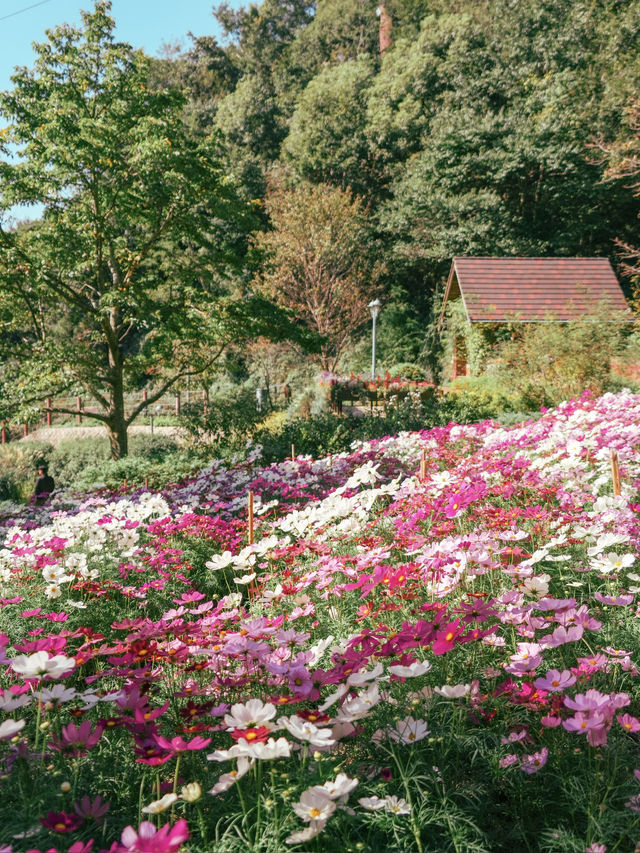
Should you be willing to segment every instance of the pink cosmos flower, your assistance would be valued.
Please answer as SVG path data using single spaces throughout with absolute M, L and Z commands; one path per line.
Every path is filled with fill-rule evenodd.
M 544 746 L 541 751 L 523 757 L 521 761 L 521 770 L 528 774 L 532 774 L 538 771 L 546 764 L 548 756 L 548 749 Z
M 137 832 L 130 826 L 126 827 L 122 832 L 120 845 L 116 846 L 113 853 L 176 853 L 184 842 L 190 837 L 186 820 L 182 818 L 173 826 L 166 824 L 158 830 L 151 822 L 145 821 L 141 823 Z
M 635 717 L 627 713 L 617 716 L 617 720 L 620 725 L 626 730 L 633 733 L 640 731 L 640 721 Z
M 106 814 L 110 808 L 110 802 L 102 800 L 101 795 L 97 795 L 92 801 L 88 795 L 84 795 L 81 800 L 74 802 L 74 810 L 81 818 L 93 818 L 97 823 L 102 823 Z
M 98 723 L 92 733 L 91 728 L 91 721 L 85 720 L 78 726 L 72 722 L 61 728 L 61 736 L 50 742 L 51 748 L 77 756 L 86 755 L 87 751 L 93 748 L 100 740 L 104 730 L 104 725 Z
M 568 670 L 559 671 L 554 669 L 548 671 L 545 677 L 537 678 L 534 682 L 534 686 L 538 689 L 542 689 L 551 692 L 562 692 L 568 687 L 576 683 L 576 677 Z
M 177 736 L 169 740 L 161 736 L 154 733 L 153 738 L 158 745 L 165 750 L 175 754 L 191 751 L 200 750 L 207 747 L 211 743 L 211 738 L 205 738 L 198 736 L 194 737 L 191 741 L 185 741 L 182 737 Z

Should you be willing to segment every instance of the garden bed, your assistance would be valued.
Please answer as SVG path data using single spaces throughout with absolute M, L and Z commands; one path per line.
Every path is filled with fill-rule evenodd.
M 494 422 L 441 427 L 358 444 L 348 453 L 260 465 L 259 448 L 232 468 L 215 462 L 193 479 L 154 493 L 143 490 L 59 495 L 49 507 L 15 509 L 0 520 L 0 851 L 191 851 L 368 850 L 391 851 L 634 851 L 640 827 L 640 707 L 636 560 L 640 538 L 640 397 L 622 393 L 571 401 L 533 421 L 507 429 Z M 621 495 L 613 495 L 610 451 L 620 458 Z M 255 543 L 248 543 L 248 493 L 253 494 Z

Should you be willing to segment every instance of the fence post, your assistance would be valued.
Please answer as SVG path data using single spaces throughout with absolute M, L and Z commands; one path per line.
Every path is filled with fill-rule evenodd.
M 82 424 L 82 400 L 80 396 L 77 396 L 77 413 L 78 411 L 77 420 L 78 424 Z
M 52 424 L 52 418 L 50 409 L 51 409 L 52 400 L 49 396 L 46 400 L 46 405 L 47 409 L 46 414 L 46 424 L 49 428 Z

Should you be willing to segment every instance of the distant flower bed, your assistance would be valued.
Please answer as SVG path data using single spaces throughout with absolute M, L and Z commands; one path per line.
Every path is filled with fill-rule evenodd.
M 216 462 L 192 479 L 163 490 L 61 495 L 48 507 L 13 508 L 0 519 L 0 852 L 49 851 L 129 853 L 270 850 L 521 851 L 633 851 L 640 827 L 640 691 L 637 668 L 640 519 L 640 397 L 622 393 L 568 402 L 532 421 L 507 429 L 489 421 L 467 426 L 453 424 L 354 445 L 351 451 L 315 460 L 303 457 L 262 467 L 259 447 L 232 468 Z M 611 451 L 619 458 L 621 494 L 613 494 Z M 253 494 L 255 542 L 248 541 L 248 492 Z

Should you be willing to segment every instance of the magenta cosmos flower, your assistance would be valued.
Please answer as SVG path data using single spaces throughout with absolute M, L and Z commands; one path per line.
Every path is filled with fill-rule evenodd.
M 75 814 L 70 814 L 63 811 L 59 812 L 49 811 L 46 818 L 39 818 L 40 823 L 46 828 L 58 833 L 62 834 L 74 831 L 80 827 L 83 822 L 82 818 Z
M 203 738 L 199 736 L 194 737 L 190 742 L 177 735 L 170 740 L 154 733 L 153 738 L 158 745 L 162 749 L 175 754 L 190 751 L 200 750 L 207 747 L 211 743 L 211 738 Z
M 78 756 L 85 755 L 87 751 L 95 747 L 100 740 L 104 730 L 104 725 L 99 723 L 92 732 L 91 721 L 85 719 L 79 726 L 72 722 L 67 725 L 62 727 L 60 738 L 55 738 L 49 743 L 50 747 L 59 751 L 71 754 Z
M 141 823 L 137 832 L 130 826 L 126 827 L 122 833 L 120 845 L 116 847 L 114 853 L 176 853 L 184 842 L 190 837 L 186 820 L 182 818 L 173 826 L 166 824 L 158 830 L 151 822 L 145 821 Z

